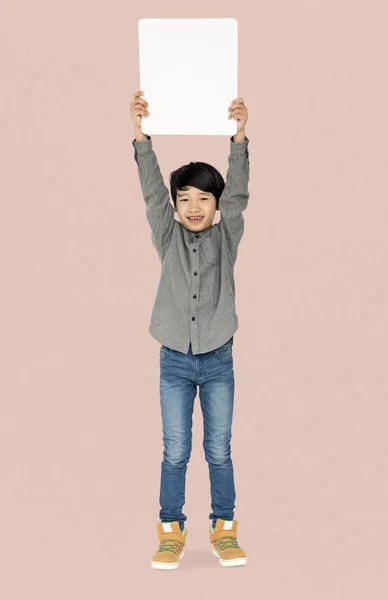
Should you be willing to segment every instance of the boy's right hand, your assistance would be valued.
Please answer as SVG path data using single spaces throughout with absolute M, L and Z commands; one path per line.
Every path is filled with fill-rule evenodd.
M 141 91 L 137 91 L 134 95 L 134 99 L 131 105 L 130 113 L 135 129 L 141 130 L 142 122 L 142 115 L 146 116 L 150 114 L 147 109 L 148 107 L 148 102 L 144 99 L 139 97 L 145 92 Z

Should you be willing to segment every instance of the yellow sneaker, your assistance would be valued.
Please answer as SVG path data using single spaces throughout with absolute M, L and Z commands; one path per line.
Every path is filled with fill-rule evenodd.
M 214 529 L 211 525 L 209 528 L 210 536 L 210 541 L 213 546 L 213 554 L 218 557 L 220 565 L 225 566 L 238 566 L 247 564 L 247 558 L 245 552 L 239 545 L 237 539 L 237 530 L 238 520 L 228 521 L 221 519 L 217 519 Z
M 187 534 L 187 530 L 185 529 L 181 532 L 179 521 L 172 522 L 161 522 L 157 524 L 157 532 L 160 542 L 158 551 L 152 556 L 151 565 L 153 568 L 160 569 L 174 569 L 178 567 L 180 559 L 184 557 L 184 547 Z

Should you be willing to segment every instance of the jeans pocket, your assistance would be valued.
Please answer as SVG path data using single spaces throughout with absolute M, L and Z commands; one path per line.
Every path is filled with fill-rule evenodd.
M 218 361 L 222 364 L 233 364 L 233 352 L 232 348 L 233 342 L 233 336 L 230 340 L 215 350 L 215 355 Z
M 160 358 L 166 360 L 170 359 L 171 356 L 173 351 L 169 348 L 163 345 L 161 345 L 160 350 Z

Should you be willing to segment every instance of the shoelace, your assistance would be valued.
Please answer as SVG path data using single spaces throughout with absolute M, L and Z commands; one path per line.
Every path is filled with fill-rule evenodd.
M 184 544 L 174 539 L 165 539 L 160 542 L 158 552 L 167 551 L 178 553 L 182 550 Z
M 240 547 L 237 540 L 235 536 L 223 536 L 213 541 L 212 543 L 218 547 L 216 548 L 222 551 L 226 549 L 227 548 L 236 548 L 240 549 Z

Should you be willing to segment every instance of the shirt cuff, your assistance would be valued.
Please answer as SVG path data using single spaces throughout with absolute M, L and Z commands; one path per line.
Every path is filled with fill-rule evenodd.
M 245 141 L 238 143 L 234 142 L 233 139 L 234 136 L 230 136 L 230 153 L 236 155 L 242 155 L 246 153 L 248 149 L 249 139 L 250 138 L 245 137 Z
M 143 141 L 136 141 L 136 139 L 133 139 L 132 142 L 133 145 L 136 150 L 137 154 L 142 155 L 140 154 L 145 154 L 152 150 L 152 141 L 151 137 L 147 134 L 144 135 L 147 135 L 147 139 Z

